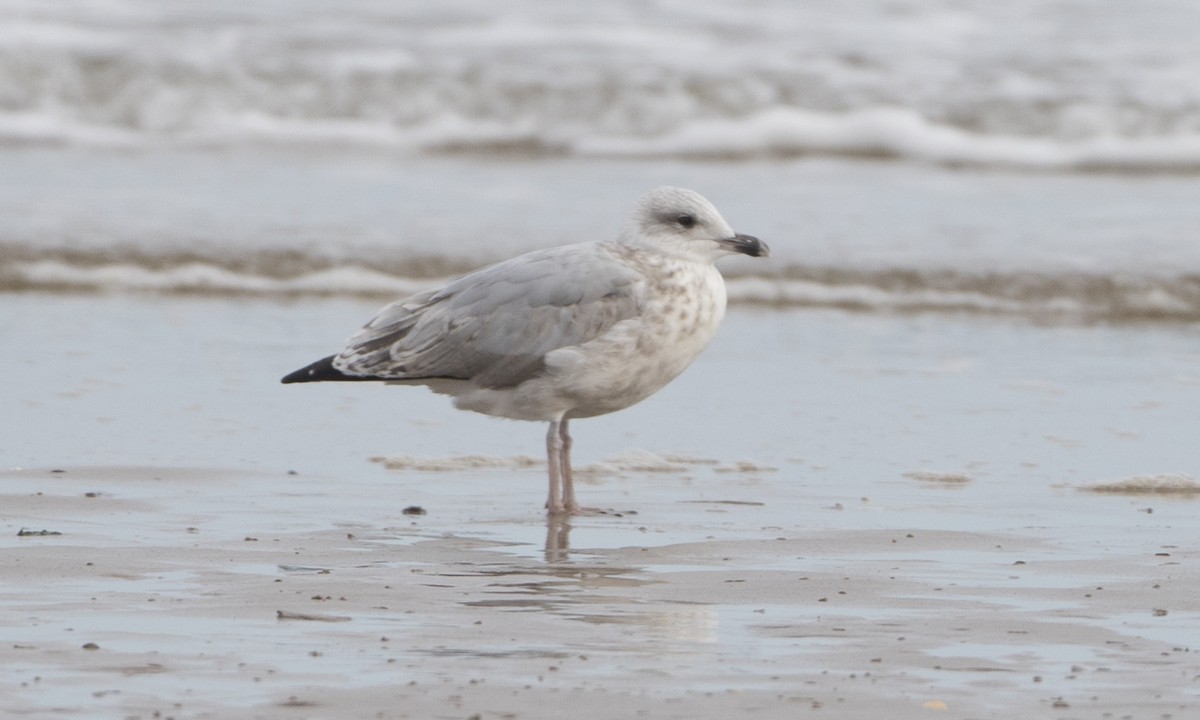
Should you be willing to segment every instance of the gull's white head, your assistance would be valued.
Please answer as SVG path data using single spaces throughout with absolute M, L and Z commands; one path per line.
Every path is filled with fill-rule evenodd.
M 641 197 L 621 233 L 619 241 L 628 245 L 694 259 L 711 261 L 725 255 L 742 254 L 757 257 L 770 255 L 766 244 L 752 236 L 735 233 L 709 201 L 696 192 L 681 188 L 665 186 L 649 191 Z

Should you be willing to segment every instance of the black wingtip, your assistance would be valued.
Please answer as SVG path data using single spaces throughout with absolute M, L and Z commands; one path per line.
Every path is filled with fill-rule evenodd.
M 331 355 L 293 372 L 283 377 L 281 382 L 285 384 L 308 382 L 362 380 L 362 378 L 345 374 L 333 366 L 333 361 L 336 356 Z

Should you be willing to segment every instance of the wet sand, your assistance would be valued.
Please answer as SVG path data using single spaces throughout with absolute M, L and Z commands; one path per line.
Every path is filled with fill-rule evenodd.
M 1200 711 L 1200 614 L 1193 415 L 1200 389 L 1193 369 L 1200 347 L 1187 327 L 1046 327 L 969 317 L 732 310 L 716 343 L 677 383 L 637 408 L 575 427 L 582 502 L 607 511 L 556 526 L 543 517 L 544 469 L 536 462 L 542 428 L 456 413 L 442 398 L 409 389 L 336 386 L 297 394 L 277 378 L 336 339 L 366 304 L 335 301 L 287 304 L 193 299 L 23 295 L 6 299 L 7 329 L 18 350 L 5 384 L 6 470 L 0 473 L 0 625 L 0 712 L 13 717 L 338 718 L 744 717 L 915 718 L 1186 718 Z
M 423 515 L 404 515 L 405 492 L 383 499 L 374 480 L 255 474 L 226 470 L 55 468 L 3 474 L 4 676 L 0 705 L 12 717 L 383 717 L 581 717 L 875 717 L 883 705 L 889 717 L 1186 717 L 1198 707 L 1197 582 L 1193 503 L 1117 500 L 1138 529 L 1064 528 L 1048 512 L 1011 531 L 936 530 L 911 521 L 914 508 L 879 507 L 871 501 L 809 509 L 815 527 L 798 527 L 768 492 L 787 477 L 706 471 L 690 473 L 686 489 L 671 472 L 640 477 L 637 509 L 547 525 L 526 498 L 486 481 L 495 470 L 421 475 L 426 483 L 472 483 L 482 491 L 465 507 L 433 501 Z M 540 469 L 503 471 L 531 488 L 539 483 Z M 944 489 L 928 489 L 930 504 L 936 509 Z

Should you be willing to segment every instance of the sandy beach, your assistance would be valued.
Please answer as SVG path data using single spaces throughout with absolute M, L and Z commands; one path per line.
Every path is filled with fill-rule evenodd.
M 1048 327 L 967 317 L 733 310 L 709 354 L 659 396 L 622 414 L 579 423 L 576 435 L 582 501 L 607 511 L 559 525 L 545 521 L 539 427 L 459 413 L 439 397 L 414 389 L 342 386 L 297 393 L 273 377 L 312 352 L 367 302 L 287 303 L 204 299 L 25 295 L 7 299 L 12 337 L 41 339 L 17 364 L 24 382 L 10 382 L 5 454 L 16 461 L 0 475 L 3 647 L 0 710 L 15 718 L 225 718 L 874 717 L 919 718 L 1184 718 L 1200 708 L 1195 482 L 1186 474 L 1194 340 L 1179 327 L 1141 327 L 1132 352 L 1129 331 L 1102 327 Z M 38 336 L 38 330 L 87 308 L 91 322 L 76 335 Z M 188 343 L 187 354 L 129 353 L 139 334 L 146 327 L 161 348 Z M 273 333 L 239 332 L 237 327 L 276 327 Z
M 883 704 L 892 717 L 1186 717 L 1197 708 L 1196 575 L 1192 504 L 1155 499 L 1100 501 L 1128 520 L 1128 529 L 1063 527 L 1048 512 L 1011 531 L 938 530 L 906 523 L 916 514 L 945 513 L 945 489 L 926 489 L 930 508 L 879 508 L 867 501 L 809 509 L 815 527 L 801 528 L 762 492 L 785 480 L 746 473 L 696 473 L 684 490 L 668 472 L 638 479 L 637 510 L 546 527 L 527 496 L 488 490 L 487 471 L 423 479 L 478 486 L 470 506 L 403 515 L 404 494 L 380 503 L 378 484 L 341 478 L 251 474 L 227 469 L 68 468 L 4 473 L 4 689 L 0 703 L 11 717 L 336 718 L 547 718 L 569 713 L 583 718 L 876 717 Z M 525 469 L 503 479 L 536 486 L 538 471 Z
M 0 3 L 0 675 L 0 717 L 24 720 L 445 720 L 825 718 L 832 720 L 1190 720 L 1200 717 L 1200 241 L 1200 3 L 1073 0 L 833 3 L 609 0 L 605 3 L 485 2 L 62 0 Z M 680 377 L 648 400 L 617 413 L 571 423 L 579 503 L 601 510 L 563 523 L 546 522 L 545 426 L 467 414 L 426 390 L 361 383 L 280 384 L 280 377 L 334 352 L 383 305 L 487 264 L 541 248 L 615 238 L 638 196 L 662 184 L 701 192 L 733 227 L 770 245 L 770 258 L 723 258 L 729 310 L 713 342 Z

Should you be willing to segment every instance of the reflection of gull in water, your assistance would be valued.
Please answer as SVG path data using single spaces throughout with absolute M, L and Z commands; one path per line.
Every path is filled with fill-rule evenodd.
M 753 237 L 734 233 L 707 199 L 687 189 L 661 187 L 644 195 L 615 241 L 571 245 L 535 251 L 464 276 L 441 288 L 399 300 L 387 306 L 348 342 L 344 350 L 285 376 L 283 382 L 371 380 L 428 386 L 436 392 L 454 396 L 457 408 L 508 418 L 548 422 L 549 513 L 577 513 L 571 474 L 569 421 L 624 409 L 653 394 L 686 368 L 709 342 L 725 312 L 726 296 L 723 279 L 712 263 L 719 257 L 739 253 L 757 257 L 769 254 L 766 245 Z

